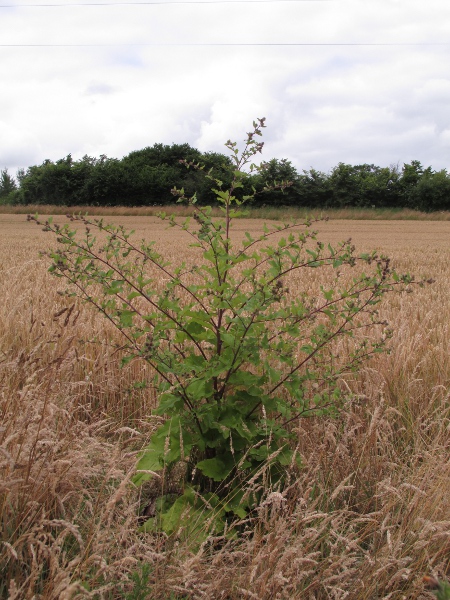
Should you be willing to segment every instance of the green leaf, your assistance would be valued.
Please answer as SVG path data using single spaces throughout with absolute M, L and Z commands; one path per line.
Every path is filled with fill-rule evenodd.
M 151 442 L 149 446 L 144 451 L 136 466 L 136 471 L 147 471 L 158 472 L 163 468 L 161 462 L 162 455 L 163 453 L 157 444 Z M 132 480 L 134 484 L 138 486 L 152 478 L 152 473 L 137 473 Z M 164 451 L 163 447 L 162 451 Z
M 147 520 L 139 529 L 140 534 L 141 533 L 153 533 L 157 532 L 158 528 L 158 520 L 154 517 L 152 517 Z
M 267 361 L 265 367 L 271 383 L 278 383 L 281 377 L 281 375 L 280 371 L 274 368 L 273 369 Z
M 192 517 L 191 512 L 189 509 L 193 507 L 194 499 L 191 495 L 186 492 L 182 496 L 178 498 L 167 512 L 161 515 L 162 530 L 169 534 L 176 532 L 179 528 L 183 521 L 188 522 Z
M 234 490 L 227 499 L 227 507 L 237 516 L 242 519 L 247 517 L 248 501 L 243 501 L 244 494 L 244 490 Z
M 314 348 L 312 345 L 306 344 L 308 345 L 304 345 L 300 348 L 301 352 L 305 353 L 306 354 L 311 354 L 314 352 Z
M 204 327 L 197 322 L 193 321 L 191 321 L 191 322 L 187 324 L 185 328 L 188 333 L 195 336 L 195 335 L 200 334 L 204 332 Z
M 124 281 L 120 280 L 114 280 L 106 290 L 106 294 L 111 295 L 116 295 L 122 292 L 123 290 Z
M 174 410 L 178 411 L 182 409 L 184 403 L 183 398 L 179 395 L 174 394 L 170 393 L 166 393 L 161 396 L 160 401 L 158 406 L 158 410 L 164 413 L 168 413 Z
M 133 318 L 135 314 L 135 312 L 127 309 L 123 309 L 119 311 L 118 310 L 120 326 L 125 327 L 132 327 L 133 323 Z
M 229 383 L 233 385 L 242 386 L 249 388 L 252 386 L 257 385 L 255 386 L 261 385 L 264 381 L 263 377 L 259 376 L 243 370 L 239 370 L 232 374 L 229 378 Z
M 234 462 L 232 456 L 230 457 L 226 457 L 206 459 L 201 461 L 197 463 L 197 467 L 203 474 L 217 482 L 222 481 L 228 476 L 234 467 Z
M 187 386 L 187 391 L 190 397 L 196 400 L 202 400 L 206 395 L 207 383 L 200 379 L 195 379 Z
M 136 291 L 132 291 L 134 292 L 129 293 L 127 297 L 128 300 L 131 300 L 137 297 L 141 296 L 141 293 Z

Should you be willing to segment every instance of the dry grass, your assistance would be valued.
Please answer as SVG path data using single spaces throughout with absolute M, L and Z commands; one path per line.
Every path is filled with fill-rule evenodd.
M 46 274 L 47 263 L 37 253 L 52 241 L 20 215 L 0 216 L 0 281 L 3 299 L 0 308 L 0 513 L 3 543 L 0 549 L 0 598 L 53 600 L 74 598 L 223 599 L 339 599 L 356 600 L 432 598 L 421 583 L 424 574 L 450 577 L 450 307 L 448 284 L 450 277 L 450 226 L 448 222 L 388 221 L 321 223 L 322 240 L 338 241 L 351 235 L 361 252 L 376 247 L 392 256 L 399 269 L 436 278 L 434 285 L 388 299 L 382 312 L 395 328 L 391 354 L 376 357 L 358 375 L 343 382 L 351 398 L 338 420 L 303 420 L 296 429 L 305 466 L 282 496 L 268 492 L 252 534 L 245 532 L 236 540 L 212 539 L 194 552 L 186 543 L 137 533 L 140 495 L 129 483 L 138 450 L 145 444 L 155 424 L 147 418 L 156 399 L 152 389 L 135 387 L 134 382 L 152 378 L 146 365 L 135 362 L 120 370 L 120 340 L 99 315 L 58 294 L 58 281 Z M 142 236 L 155 239 L 168 258 L 190 257 L 187 241 L 152 218 L 123 217 L 119 220 Z M 144 564 L 150 565 L 147 593 L 132 595 L 131 573 L 139 573 Z M 260 227 L 259 222 L 240 220 L 235 227 L 235 239 Z M 312 286 L 314 281 L 299 280 L 297 286 Z

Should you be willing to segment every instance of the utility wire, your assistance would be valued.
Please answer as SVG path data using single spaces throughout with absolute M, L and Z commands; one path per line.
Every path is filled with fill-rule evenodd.
M 80 3 L 76 2 L 44 4 L 26 4 L 0 5 L 1 8 L 32 7 L 30 8 L 41 7 L 58 7 L 109 6 L 129 6 L 152 5 L 190 4 L 227 4 L 250 3 L 278 3 L 282 2 L 286 3 L 317 2 L 335 2 L 338 0 L 171 0 L 167 1 L 159 0 L 154 1 L 134 2 L 94 2 Z
M 87 47 L 166 47 L 188 46 L 191 47 L 202 47 L 206 46 L 211 47 L 259 47 L 263 46 L 274 47 L 299 47 L 306 46 L 329 47 L 391 47 L 395 46 L 400 47 L 423 46 L 450 46 L 450 42 L 443 42 L 427 43 L 429 42 L 393 43 L 295 43 L 297 42 L 287 43 L 222 43 L 218 42 L 192 43 L 187 42 L 161 43 L 110 43 L 100 44 L 96 43 L 76 44 L 32 44 L 0 44 L 0 47 L 66 47 L 70 48 Z

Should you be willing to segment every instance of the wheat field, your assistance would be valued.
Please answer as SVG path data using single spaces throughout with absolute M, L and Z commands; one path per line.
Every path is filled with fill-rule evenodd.
M 138 533 L 138 524 L 145 493 L 130 484 L 137 455 L 156 426 L 150 414 L 157 400 L 153 390 L 135 384 L 152 378 L 146 363 L 135 361 L 120 369 L 120 335 L 94 310 L 60 294 L 64 284 L 47 273 L 49 260 L 38 253 L 54 245 L 54 240 L 21 215 L 0 214 L 0 510 L 2 538 L 0 549 L 0 598 L 58 600 L 77 598 L 122 599 L 285 599 L 326 600 L 425 599 L 434 597 L 424 588 L 423 577 L 450 578 L 450 221 L 330 221 L 317 224 L 321 241 L 334 243 L 351 237 L 359 252 L 376 249 L 389 255 L 399 271 L 435 279 L 435 283 L 386 298 L 381 311 L 394 330 L 390 352 L 371 359 L 360 372 L 342 382 L 348 391 L 348 401 L 338 419 L 304 419 L 296 426 L 304 465 L 283 495 L 267 493 L 254 529 L 232 539 L 210 539 L 194 551 L 186 542 L 159 535 Z M 196 260 L 195 249 L 189 248 L 189 239 L 151 216 L 114 217 L 114 221 L 136 231 L 136 237 L 156 240 L 158 250 L 170 261 Z M 259 233 L 262 221 L 241 219 L 234 224 L 233 241 L 240 241 L 246 232 Z M 317 280 L 298 279 L 297 287 L 314 290 Z

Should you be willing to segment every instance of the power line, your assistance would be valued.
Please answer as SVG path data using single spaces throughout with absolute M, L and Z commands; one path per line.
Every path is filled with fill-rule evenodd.
M 0 5 L 0 8 L 6 8 L 29 7 L 33 8 L 38 7 L 80 7 L 87 6 L 91 7 L 106 6 L 129 6 L 152 5 L 191 4 L 227 4 L 250 3 L 278 3 L 282 2 L 286 3 L 319 2 L 335 2 L 339 0 L 171 0 L 167 1 L 159 0 L 154 1 L 134 2 L 89 2 L 85 3 L 75 2 L 63 3 L 41 4 L 24 4 Z
M 77 44 L 47 44 L 0 44 L 0 47 L 66 47 L 70 48 L 91 47 L 159 47 L 201 47 L 205 46 L 212 47 L 259 47 L 263 46 L 276 47 L 299 47 L 306 46 L 329 47 L 390 47 L 435 46 L 439 47 L 450 46 L 450 42 L 411 42 L 403 43 L 399 42 L 387 43 L 300 43 L 294 42 L 280 43 L 276 42 L 272 43 L 222 43 L 218 42 L 190 43 L 177 42 L 161 43 L 107 43 L 101 44 L 97 43 Z

